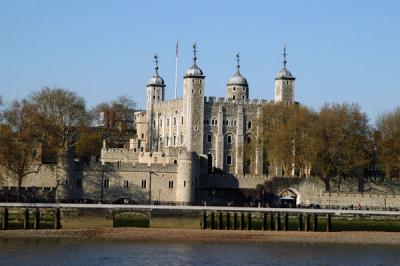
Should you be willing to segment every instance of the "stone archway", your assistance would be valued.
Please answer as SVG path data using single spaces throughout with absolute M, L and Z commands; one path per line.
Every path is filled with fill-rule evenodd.
M 283 190 L 279 195 L 279 202 L 282 207 L 296 207 L 299 203 L 300 205 L 300 194 L 297 190 L 292 188 L 290 188 Z

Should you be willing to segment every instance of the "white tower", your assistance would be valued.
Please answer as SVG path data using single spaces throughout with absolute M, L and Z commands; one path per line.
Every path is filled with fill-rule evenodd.
M 196 152 L 199 154 L 203 154 L 203 134 L 204 112 L 204 81 L 205 77 L 202 70 L 197 66 L 196 47 L 196 43 L 193 46 L 193 63 L 191 67 L 186 71 L 184 78 L 184 110 L 186 118 L 186 134 L 185 139 L 187 140 L 186 145 L 188 151 L 192 152 Z
M 280 103 L 291 104 L 295 101 L 294 100 L 295 78 L 286 67 L 287 62 L 286 57 L 287 55 L 286 50 L 286 46 L 284 47 L 283 60 L 283 67 L 277 74 L 275 78 L 275 103 Z
M 165 84 L 163 79 L 158 73 L 158 56 L 156 55 L 154 56 L 155 62 L 155 72 L 152 77 L 148 81 L 146 86 L 147 92 L 147 105 L 146 103 L 147 111 L 147 126 L 148 134 L 147 151 L 157 150 L 158 130 L 158 123 L 157 118 L 153 112 L 153 107 L 157 102 L 164 101 L 165 95 Z

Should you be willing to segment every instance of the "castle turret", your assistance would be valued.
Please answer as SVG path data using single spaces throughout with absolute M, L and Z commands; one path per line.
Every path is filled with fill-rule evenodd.
M 248 83 L 245 77 L 242 76 L 240 72 L 240 57 L 239 52 L 236 56 L 237 60 L 237 69 L 235 74 L 228 80 L 227 85 L 227 97 L 228 99 L 239 100 L 245 100 L 249 99 L 249 92 Z
M 158 128 L 157 120 L 153 113 L 153 107 L 156 102 L 164 101 L 165 95 L 165 84 L 163 78 L 159 75 L 158 70 L 159 69 L 158 64 L 158 56 L 156 55 L 154 56 L 155 62 L 155 72 L 151 78 L 148 81 L 146 86 L 147 90 L 147 128 L 148 132 L 147 136 L 148 136 L 147 150 L 150 151 L 157 150 L 157 143 L 158 137 L 157 139 L 158 132 L 157 128 Z
M 181 150 L 178 156 L 178 171 L 177 178 L 176 197 L 176 201 L 180 204 L 188 205 L 194 202 L 194 198 L 195 184 L 199 171 L 198 157 L 196 153 L 190 152 L 186 152 L 185 150 Z
M 197 66 L 196 47 L 196 43 L 193 46 L 193 63 L 191 67 L 186 71 L 184 78 L 184 110 L 186 117 L 186 134 L 185 139 L 187 140 L 186 145 L 188 151 L 196 152 L 199 154 L 203 154 L 203 131 L 204 109 L 204 81 L 205 77 L 202 70 Z
M 287 56 L 286 51 L 286 46 L 284 47 L 283 60 L 283 67 L 277 74 L 275 78 L 275 102 L 278 103 L 292 104 L 294 101 L 295 78 L 286 67 L 287 62 L 286 57 Z

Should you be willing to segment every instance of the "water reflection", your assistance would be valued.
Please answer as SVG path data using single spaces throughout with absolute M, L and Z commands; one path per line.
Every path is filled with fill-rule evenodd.
M 394 246 L 335 245 L 299 244 L 284 244 L 270 243 L 256 244 L 192 243 L 146 242 L 142 243 L 125 241 L 99 241 L 57 240 L 0 240 L 0 265 L 135 265 L 400 265 L 400 247 Z

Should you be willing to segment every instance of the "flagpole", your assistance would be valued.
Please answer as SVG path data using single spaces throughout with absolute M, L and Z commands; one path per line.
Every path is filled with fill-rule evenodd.
M 177 95 L 178 79 L 178 40 L 176 43 L 176 66 L 175 81 L 175 99 L 177 99 Z

